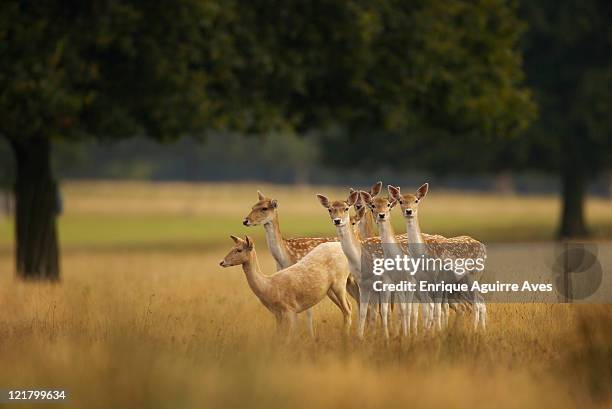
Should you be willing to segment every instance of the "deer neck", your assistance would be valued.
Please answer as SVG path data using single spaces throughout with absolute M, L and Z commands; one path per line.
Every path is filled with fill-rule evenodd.
M 254 249 L 251 252 L 249 260 L 242 265 L 249 286 L 255 295 L 265 304 L 268 297 L 268 282 L 269 278 L 261 273 L 256 253 Z
M 417 217 L 414 217 L 407 219 L 406 224 L 408 242 L 412 244 L 412 243 L 416 243 L 420 244 L 424 242 Z
M 352 227 L 347 223 L 345 226 L 336 227 L 338 237 L 341 243 L 342 249 L 349 262 L 352 271 L 356 271 L 360 270 L 361 260 L 361 242 L 355 233 Z
M 282 236 L 279 226 L 278 216 L 275 210 L 273 219 L 269 222 L 264 224 L 266 239 L 268 247 L 274 258 L 277 264 L 281 268 L 287 268 L 292 264 L 286 242 Z
M 403 253 L 395 236 L 394 230 L 389 219 L 378 223 L 379 231 L 384 254 L 387 258 L 391 257 L 395 257 L 397 255 L 402 255 Z
M 375 223 L 371 212 L 367 211 L 365 215 L 364 214 L 364 219 L 359 225 L 360 236 L 363 238 L 374 237 L 376 236 L 376 233 L 374 225 Z

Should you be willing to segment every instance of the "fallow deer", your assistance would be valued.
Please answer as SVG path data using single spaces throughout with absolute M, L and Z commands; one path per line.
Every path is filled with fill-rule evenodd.
M 251 226 L 263 225 L 268 247 L 275 260 L 277 267 L 277 271 L 285 269 L 294 264 L 319 245 L 328 242 L 339 241 L 334 237 L 307 237 L 291 238 L 285 239 L 282 235 L 280 230 L 278 214 L 278 200 L 267 197 L 261 192 L 257 191 L 258 197 L 258 201 L 253 205 L 250 213 L 244 218 L 243 223 L 246 227 Z M 352 297 L 358 300 L 359 298 L 357 286 L 352 277 L 349 277 L 347 284 L 347 289 Z M 312 311 L 305 311 L 307 325 L 311 336 L 314 336 L 314 331 L 312 319 Z
M 291 334 L 295 324 L 297 314 L 306 311 L 321 301 L 327 295 L 336 304 L 343 314 L 345 335 L 349 334 L 351 323 L 351 306 L 347 298 L 346 283 L 350 273 L 349 266 L 339 242 L 330 242 L 321 244 L 296 263 L 269 276 L 262 273 L 259 266 L 255 249 L 254 242 L 247 235 L 244 240 L 234 236 L 230 236 L 235 244 L 220 264 L 224 268 L 241 264 L 250 288 L 268 310 L 275 315 L 278 330 L 287 325 Z
M 361 238 L 368 237 L 372 237 L 363 235 L 362 223 L 365 224 L 366 211 L 365 207 L 361 207 L 360 209 L 356 209 L 355 213 L 350 216 L 350 223 L 352 227 L 355 234 Z
M 484 244 L 468 236 L 461 236 L 450 238 L 436 235 L 427 237 L 420 230 L 418 219 L 418 212 L 419 204 L 425 197 L 428 191 L 428 184 L 424 183 L 414 194 L 401 194 L 400 188 L 389 185 L 388 189 L 390 197 L 398 202 L 401 208 L 402 214 L 406 221 L 407 234 L 409 243 L 424 244 L 427 252 L 432 256 L 440 259 L 452 258 L 474 259 L 486 260 L 486 248 Z M 480 293 L 476 292 L 473 294 L 474 312 L 474 328 L 477 329 L 479 325 L 484 329 L 486 328 L 486 306 L 484 299 Z M 483 272 L 474 268 L 466 272 L 465 278 L 471 282 L 480 278 Z M 448 320 L 448 307 L 444 312 L 445 320 Z M 439 314 L 435 319 L 439 320 Z
M 359 227 L 359 233 L 361 238 L 377 237 L 375 226 L 375 222 L 370 212 L 364 212 L 359 219 L 360 221 L 358 225 Z M 383 182 L 379 181 L 370 188 L 369 193 L 371 196 L 375 196 L 379 194 L 381 190 Z M 358 200 L 353 206 L 357 214 L 359 214 L 360 210 L 365 208 L 363 202 Z M 351 194 L 355 189 L 349 189 L 349 194 Z
M 350 224 L 349 208 L 355 204 L 359 196 L 359 192 L 353 191 L 346 200 L 330 201 L 325 195 L 317 194 L 317 198 L 323 207 L 327 209 L 334 225 L 345 255 L 348 261 L 351 272 L 359 288 L 359 311 L 358 338 L 363 339 L 368 308 L 372 291 L 370 271 L 365 270 L 373 258 L 382 258 L 383 254 L 380 248 L 380 238 L 374 237 L 360 239 Z M 384 338 L 389 339 L 388 321 L 389 301 L 388 294 L 382 293 L 379 299 Z M 384 274 L 380 279 L 387 280 Z
M 392 208 L 396 205 L 397 201 L 389 199 L 385 197 L 372 197 L 369 192 L 361 191 L 358 202 L 365 203 L 376 222 L 380 235 L 384 257 L 388 259 L 392 259 L 406 255 L 406 238 L 401 236 L 396 236 L 392 227 L 390 213 Z M 413 304 L 414 292 L 397 294 L 400 305 L 400 325 L 404 335 L 408 335 L 409 332 L 417 333 L 418 325 L 418 303 Z M 418 297 L 424 304 L 424 311 L 425 327 L 429 327 L 429 321 L 431 306 L 431 300 L 427 293 L 418 293 Z M 408 272 L 404 272 L 399 276 L 407 281 L 417 282 L 429 278 L 422 276 L 425 274 L 411 275 Z

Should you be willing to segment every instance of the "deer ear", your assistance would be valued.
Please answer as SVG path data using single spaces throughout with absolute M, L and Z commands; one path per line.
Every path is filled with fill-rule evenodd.
M 388 190 L 390 197 L 396 200 L 398 200 L 400 197 L 400 189 L 399 187 L 395 187 L 391 185 L 388 185 Z
M 270 206 L 273 208 L 277 208 L 278 206 L 277 200 L 276 199 L 272 199 L 270 202 Z
M 252 250 L 254 246 L 253 240 L 248 236 L 245 236 L 245 243 L 247 247 L 247 249 Z
M 263 200 L 265 199 L 265 195 L 260 191 L 259 190 L 257 191 L 258 197 L 259 200 Z
M 382 181 L 379 181 L 373 185 L 370 190 L 370 193 L 372 197 L 377 196 L 380 192 L 382 188 Z
M 329 208 L 329 200 L 326 196 L 319 194 L 316 195 L 316 196 L 323 207 L 328 208 Z
M 392 209 L 398 202 L 397 200 L 393 199 L 389 204 L 389 208 Z
M 425 183 L 417 190 L 416 195 L 417 199 L 419 199 L 419 200 L 425 197 L 428 191 L 428 183 Z
M 364 217 L 366 209 L 364 205 L 363 207 L 360 207 L 358 211 L 357 209 L 357 215 L 360 220 Z
M 367 204 L 370 204 L 372 200 L 372 196 L 367 192 L 363 191 L 360 191 L 360 196 L 363 201 Z
M 359 197 L 359 193 L 358 191 L 354 191 L 350 193 L 347 199 L 347 202 L 349 206 L 352 206 L 358 201 Z
M 230 237 L 236 244 L 242 241 L 243 240 L 238 237 L 233 235 L 230 235 Z
M 350 194 L 355 191 L 353 188 L 349 188 L 349 194 Z

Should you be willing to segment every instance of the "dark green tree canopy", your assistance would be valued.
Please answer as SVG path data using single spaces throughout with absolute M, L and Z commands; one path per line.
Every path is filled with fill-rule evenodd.
M 234 118 L 227 100 L 233 84 L 231 65 L 238 63 L 229 27 L 235 17 L 218 2 L 192 1 L 128 2 L 110 0 L 89 2 L 69 1 L 8 1 L 2 3 L 0 29 L 0 59 L 3 68 L 0 75 L 1 133 L 10 138 L 37 136 L 77 137 L 87 135 L 104 138 L 127 137 L 143 133 L 161 139 L 230 123 Z
M 522 28 L 506 1 L 411 1 L 341 2 L 328 0 L 279 2 L 260 0 L 246 3 L 190 0 L 151 2 L 125 2 L 108 0 L 88 2 L 50 1 L 35 2 L 7 1 L 2 4 L 1 78 L 2 133 L 10 137 L 40 134 L 111 137 L 146 133 L 159 138 L 215 127 L 259 130 L 272 127 L 297 126 L 304 129 L 339 124 L 354 130 L 365 129 L 401 130 L 431 128 L 462 133 L 477 132 L 488 135 L 514 134 L 528 123 L 534 111 L 527 90 L 521 87 L 520 59 L 515 47 Z
M 565 0 L 561 1 L 524 2 L 521 12 L 529 24 L 530 29 L 525 39 L 525 50 L 526 70 L 540 108 L 540 118 L 528 134 L 532 154 L 528 165 L 552 171 L 571 166 L 576 171 L 592 174 L 612 165 L 612 95 L 610 91 L 612 82 L 612 3 L 602 0 Z
M 0 5 L 0 135 L 9 139 L 16 159 L 16 210 L 17 270 L 25 276 L 59 278 L 59 263 L 56 229 L 57 188 L 50 167 L 50 141 L 56 138 L 124 138 L 140 134 L 163 141 L 185 134 L 197 135 L 216 128 L 258 133 L 274 129 L 345 129 L 360 143 L 340 143 L 337 154 L 352 161 L 352 149 L 363 146 L 363 141 L 386 142 L 387 157 L 378 150 L 356 151 L 358 160 L 389 159 L 388 153 L 404 152 L 418 142 L 427 154 L 432 142 L 403 135 L 435 134 L 434 144 L 444 146 L 461 138 L 463 142 L 516 134 L 528 124 L 535 112 L 528 91 L 521 86 L 520 58 L 515 48 L 522 29 L 512 5 L 503 0 L 411 0 L 341 1 L 337 0 L 289 1 L 256 0 L 247 2 L 210 0 L 144 1 L 7 0 Z M 411 160 L 396 163 L 400 166 L 408 166 L 423 155 L 412 155 Z
M 347 137 L 343 132 L 328 133 L 323 141 L 329 147 L 330 161 L 345 165 L 359 163 L 368 166 L 384 163 L 411 168 L 424 168 L 443 171 L 459 168 L 466 171 L 488 169 L 496 165 L 493 152 L 498 152 L 503 141 L 518 135 L 535 117 L 536 110 L 529 91 L 523 84 L 519 39 L 526 26 L 517 19 L 515 4 L 504 1 L 452 2 L 444 1 L 402 2 L 385 2 L 385 7 L 360 9 L 362 20 L 368 18 L 367 56 L 364 73 L 349 82 L 358 104 L 347 111 L 353 117 L 348 121 L 352 126 Z M 364 156 L 362 152 L 377 152 L 373 155 Z

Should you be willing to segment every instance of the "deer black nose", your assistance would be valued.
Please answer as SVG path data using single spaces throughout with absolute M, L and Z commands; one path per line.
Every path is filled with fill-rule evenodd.
M 385 214 L 383 213 L 379 213 L 378 215 L 379 219 L 383 219 L 385 218 Z
M 333 222 L 335 225 L 339 225 L 341 223 L 341 219 L 337 218 L 335 218 L 334 220 L 333 218 Z
M 405 212 L 406 215 L 411 216 L 413 214 L 413 210 L 411 209 L 406 209 Z
M 243 220 L 243 225 L 248 226 L 249 222 L 246 218 Z

